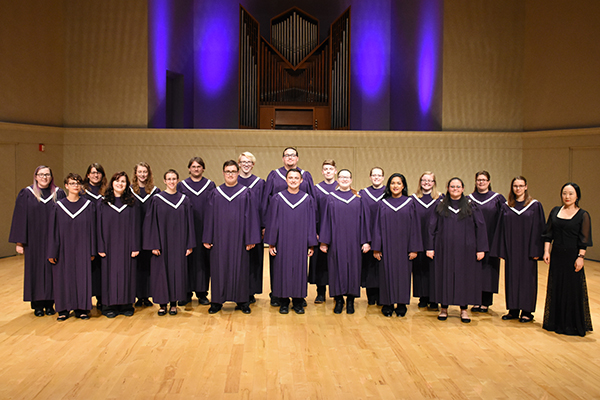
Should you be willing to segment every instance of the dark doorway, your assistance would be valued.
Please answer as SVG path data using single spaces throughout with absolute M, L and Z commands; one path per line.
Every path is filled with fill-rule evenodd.
M 167 70 L 166 85 L 167 83 L 166 98 L 166 128 L 184 128 L 184 75 Z

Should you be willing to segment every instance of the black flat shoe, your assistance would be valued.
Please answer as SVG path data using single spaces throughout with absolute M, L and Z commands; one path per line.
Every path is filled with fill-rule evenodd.
M 191 303 L 192 299 L 190 298 L 187 299 L 182 301 L 178 301 L 178 305 L 184 307 L 188 304 Z
M 169 310 L 169 314 L 172 315 L 177 315 L 178 311 L 177 307 L 173 306 L 171 306 Z
M 272 296 L 270 300 L 270 305 L 274 307 L 280 307 L 280 305 L 281 305 L 278 297 Z
M 407 308 L 406 305 L 400 306 L 402 305 L 398 305 L 395 310 L 395 312 L 399 317 L 403 317 L 405 316 L 407 312 Z
M 140 298 L 140 299 L 137 300 L 134 305 L 136 307 L 140 307 L 144 306 L 144 300 Z
M 89 320 L 90 318 L 89 314 L 85 313 L 83 313 L 76 316 L 76 317 L 82 320 Z
M 384 305 L 381 310 L 382 314 L 386 317 L 391 317 L 393 314 L 393 307 L 389 305 Z
M 438 315 L 437 319 L 441 321 L 443 321 L 447 320 L 448 316 L 449 315 Z
M 160 309 L 159 307 L 158 314 L 160 316 L 165 316 L 167 312 L 166 309 L 166 308 L 161 307 Z
M 210 300 L 208 299 L 206 295 L 202 295 L 198 297 L 198 303 L 201 305 L 208 305 L 210 304 Z
M 285 305 L 281 305 L 279 311 L 280 314 L 288 314 L 289 312 L 289 306 Z
M 45 314 L 43 309 L 35 309 L 34 311 L 34 315 L 38 317 L 43 317 Z
M 108 311 L 107 311 L 103 314 L 108 318 L 114 318 L 118 315 L 117 314 L 114 310 L 110 310 Z
M 341 314 L 344 306 L 344 301 L 342 300 L 336 300 L 336 304 L 334 308 L 334 313 L 337 314 Z
M 302 307 L 307 307 L 307 304 L 306 299 L 303 299 L 302 303 Z
M 428 305 L 427 301 L 420 300 L 418 304 L 418 307 L 421 308 L 426 308 Z
M 305 314 L 305 311 L 303 307 L 301 306 L 295 306 L 291 309 L 297 314 Z
M 533 322 L 533 318 L 527 317 L 520 317 L 519 320 L 519 322 L 524 323 Z
M 209 314 L 214 314 L 220 311 L 222 307 L 222 305 L 217 303 L 211 303 L 211 305 L 208 311 Z
M 250 308 L 248 303 L 244 303 L 242 304 L 238 304 L 235 308 L 235 310 L 239 310 L 243 312 L 242 313 L 246 314 L 250 314 L 251 312 L 251 308 Z
M 482 306 L 479 308 L 479 312 L 483 313 L 487 313 L 489 311 L 489 307 L 485 306 Z
M 60 322 L 66 321 L 69 317 L 70 316 L 67 312 L 67 314 L 59 314 L 58 318 L 57 316 L 57 321 Z
M 45 311 L 46 315 L 50 316 L 56 314 L 56 310 L 55 312 L 54 308 L 45 308 L 47 309 Z
M 471 318 L 461 317 L 461 322 L 464 323 L 469 323 L 471 322 Z
M 519 317 L 509 313 L 510 314 L 507 314 L 502 316 L 502 320 L 509 320 L 518 319 Z
M 428 307 L 428 310 L 433 311 L 438 311 L 439 309 L 438 304 L 436 303 L 429 303 L 427 307 Z
M 252 304 L 256 303 L 256 299 L 254 295 L 251 295 L 249 298 L 249 303 Z
M 147 298 L 143 300 L 143 304 L 145 307 L 149 307 L 154 305 L 152 301 L 151 301 Z
M 478 306 L 473 306 L 471 309 L 472 312 L 480 312 L 482 311 L 481 307 L 477 305 Z
M 134 310 L 127 310 L 122 312 L 122 315 L 129 317 L 134 315 Z
M 321 304 L 325 302 L 325 296 L 320 294 L 318 294 L 315 299 L 314 302 L 316 304 Z

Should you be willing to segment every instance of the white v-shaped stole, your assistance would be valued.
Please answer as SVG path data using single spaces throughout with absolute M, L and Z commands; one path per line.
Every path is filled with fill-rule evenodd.
M 319 189 L 319 190 L 326 195 L 328 195 L 331 193 L 327 191 L 327 190 L 323 188 L 318 184 L 314 186 Z
M 216 188 L 221 195 L 230 202 L 233 200 L 240 194 L 245 190 L 247 190 L 247 187 L 243 186 L 241 187 L 239 191 L 232 195 L 231 197 L 225 194 L 221 188 L 220 186 Z
M 365 188 L 364 190 L 370 198 L 376 202 L 380 201 L 383 198 L 384 194 L 383 192 L 379 197 L 375 197 L 368 189 L 369 188 Z
M 436 203 L 439 198 L 437 199 L 432 199 L 432 201 L 431 202 L 427 204 L 422 201 L 421 199 L 416 196 L 416 194 L 413 194 L 412 197 L 417 201 L 425 208 L 429 208 L 432 204 Z
M 199 196 L 208 186 L 212 181 L 209 179 L 208 178 L 206 183 L 200 190 L 196 191 L 189 186 L 188 184 L 185 180 L 181 181 L 184 186 L 191 192 L 196 196 Z
M 155 187 L 154 185 L 153 189 L 150 194 L 146 193 L 146 194 L 143 198 L 132 190 L 133 195 L 141 202 L 144 203 L 148 200 L 157 189 L 156 185 Z
M 62 202 L 57 202 L 57 203 L 63 210 L 63 211 L 73 219 L 77 217 L 78 215 L 84 211 L 91 202 L 88 198 L 82 207 L 76 212 L 74 214 L 70 212 Z
M 283 175 L 279 169 L 277 169 L 275 170 L 280 177 L 285 181 L 286 179 L 285 175 Z M 300 170 L 302 177 L 304 174 L 304 170 Z
M 45 204 L 49 202 L 54 196 L 54 193 L 57 193 L 59 189 L 57 186 L 54 191 L 49 197 L 45 199 L 40 196 L 40 201 Z M 29 189 L 31 193 L 35 195 L 34 191 L 32 187 L 28 186 L 27 189 Z
M 399 211 L 401 209 L 409 203 L 412 199 L 409 197 L 406 201 L 399 206 L 397 207 L 392 206 L 387 200 L 388 199 L 383 199 L 382 202 L 395 212 Z
M 347 200 L 342 198 L 335 193 L 333 192 L 330 193 L 330 194 L 339 200 L 348 204 L 358 196 L 354 195 Z
M 496 193 L 489 198 L 489 199 L 482 201 L 477 200 L 473 195 L 474 194 L 469 194 L 468 197 L 473 201 L 480 205 L 483 205 L 487 203 L 500 194 L 498 193 Z
M 119 208 L 115 205 L 109 202 L 108 201 L 108 205 L 112 208 L 119 213 L 121 213 L 127 206 L 127 204 L 123 204 L 122 207 Z
M 513 207 L 511 207 L 509 206 L 510 209 L 518 215 L 520 216 L 522 214 L 536 202 L 538 201 L 534 199 L 532 202 L 522 209 L 521 210 L 517 210 Z M 508 201 L 506 203 L 508 206 Z
M 178 202 L 177 204 L 173 204 L 172 202 L 165 198 L 160 194 L 160 193 L 156 195 L 156 197 L 161 199 L 162 200 L 167 204 L 176 209 L 181 205 L 184 200 L 186 196 L 185 194 L 182 194 L 182 196 Z
M 303 197 L 294 204 L 292 204 L 281 192 L 279 193 L 278 193 L 283 200 L 287 203 L 290 208 L 294 209 L 303 202 L 308 196 L 308 194 L 306 192 Z
M 94 194 L 86 189 L 85 192 L 92 197 L 97 200 L 101 198 L 103 198 L 103 196 L 99 194 L 97 195 Z

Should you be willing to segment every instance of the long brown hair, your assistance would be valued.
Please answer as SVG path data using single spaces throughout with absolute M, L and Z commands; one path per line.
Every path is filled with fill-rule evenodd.
M 512 179 L 510 186 L 510 189 L 507 202 L 509 207 L 514 207 L 516 203 L 516 198 L 513 189 L 513 185 L 516 180 L 520 180 L 524 181 L 526 186 L 527 186 L 527 181 L 525 177 L 521 176 L 517 176 Z M 527 188 L 524 193 L 525 197 L 525 201 L 524 205 L 526 206 L 531 203 L 533 199 L 529 194 Z
M 132 181 L 131 187 L 134 192 L 139 195 L 140 191 L 140 188 L 137 176 L 137 171 L 138 167 L 145 167 L 148 172 L 148 176 L 145 184 L 145 188 L 146 194 L 150 194 L 154 188 L 153 176 L 152 171 L 148 163 L 144 162 L 140 162 L 134 166 Z
M 108 183 L 105 171 L 101 164 L 97 163 L 93 163 L 89 165 L 83 180 L 83 190 L 89 190 L 90 184 L 88 176 L 91 172 L 92 168 L 94 168 L 103 175 L 100 184 L 99 194 L 103 196 L 106 189 Z

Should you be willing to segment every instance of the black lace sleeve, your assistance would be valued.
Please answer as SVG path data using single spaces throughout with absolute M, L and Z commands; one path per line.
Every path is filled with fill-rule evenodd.
M 582 209 L 582 213 L 583 213 L 582 217 L 581 228 L 579 233 L 578 244 L 578 248 L 583 249 L 587 247 L 591 247 L 593 245 L 592 238 L 591 223 L 591 219 L 588 212 Z

